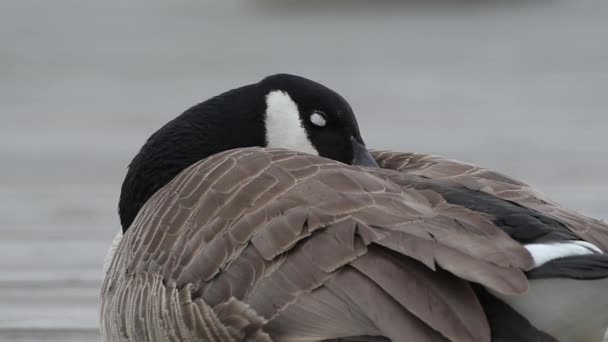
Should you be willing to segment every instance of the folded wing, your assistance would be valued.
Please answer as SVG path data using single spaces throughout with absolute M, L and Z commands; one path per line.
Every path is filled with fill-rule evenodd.
M 149 341 L 182 340 L 237 341 L 309 341 L 355 336 L 384 336 L 395 341 L 490 341 L 490 331 L 484 312 L 468 280 L 504 294 L 524 293 L 528 285 L 524 272 L 534 264 L 530 254 L 493 221 L 491 215 L 450 203 L 436 191 L 409 187 L 394 181 L 403 170 L 373 172 L 315 156 L 282 150 L 246 148 L 215 155 L 188 168 L 149 200 L 123 238 L 104 281 L 102 293 L 102 332 L 107 340 Z M 387 167 L 391 158 L 377 157 Z
M 482 192 L 533 210 L 561 223 L 582 240 L 588 241 L 601 248 L 604 252 L 608 252 L 608 225 L 601 221 L 587 217 L 557 204 L 530 186 L 526 184 L 494 171 L 473 165 L 428 154 L 406 153 L 390 151 L 375 151 L 371 152 L 381 167 L 398 171 L 408 174 L 443 182 L 450 185 L 463 187 L 472 190 Z

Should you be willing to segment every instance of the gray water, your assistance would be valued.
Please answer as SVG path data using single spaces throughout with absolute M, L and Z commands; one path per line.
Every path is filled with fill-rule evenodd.
M 368 146 L 425 152 L 457 158 L 496 169 L 533 184 L 564 205 L 598 218 L 608 217 L 608 161 L 606 157 L 608 117 L 608 4 L 607 0 L 369 1 L 347 0 L 295 2 L 266 0 L 236 1 L 166 1 L 0 0 L 0 341 L 97 341 L 97 299 L 103 255 L 119 226 L 116 211 L 118 192 L 126 166 L 149 134 L 189 106 L 221 92 L 277 72 L 289 72 L 313 78 L 341 92 L 355 108 Z

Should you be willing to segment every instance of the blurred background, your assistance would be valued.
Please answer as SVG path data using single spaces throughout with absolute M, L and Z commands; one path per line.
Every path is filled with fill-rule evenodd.
M 260 80 L 269 73 L 288 72 L 312 78 L 340 92 L 353 105 L 368 146 L 433 153 L 490 167 L 533 184 L 560 203 L 597 218 L 608 217 L 608 137 L 608 0 L 367 1 L 193 0 L 124 0 L 94 1 L 72 0 L 0 0 L 0 341 L 97 341 L 97 301 L 103 257 L 119 225 L 116 211 L 120 186 L 128 163 L 151 133 L 188 107 L 231 88 Z

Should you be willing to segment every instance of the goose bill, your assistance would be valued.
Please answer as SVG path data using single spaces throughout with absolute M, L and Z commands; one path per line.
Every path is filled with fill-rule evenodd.
M 353 165 L 368 167 L 380 167 L 364 145 L 358 142 L 354 139 L 352 139 L 353 151 L 354 158 L 353 159 Z

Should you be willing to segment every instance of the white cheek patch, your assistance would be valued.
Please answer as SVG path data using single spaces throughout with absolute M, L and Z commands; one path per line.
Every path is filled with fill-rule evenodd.
M 571 256 L 591 254 L 602 254 L 602 250 L 590 243 L 585 241 L 578 241 L 570 241 L 554 243 L 536 244 L 528 244 L 524 246 L 530 253 L 534 260 L 534 267 L 538 267 L 552 260 L 564 257 Z
M 266 105 L 267 103 L 265 126 L 266 124 L 266 133 L 267 147 L 288 149 L 316 155 L 318 155 L 318 151 L 314 147 L 308 138 L 300 118 L 299 112 L 296 104 L 287 93 L 279 90 L 275 90 L 270 92 L 266 97 Z

